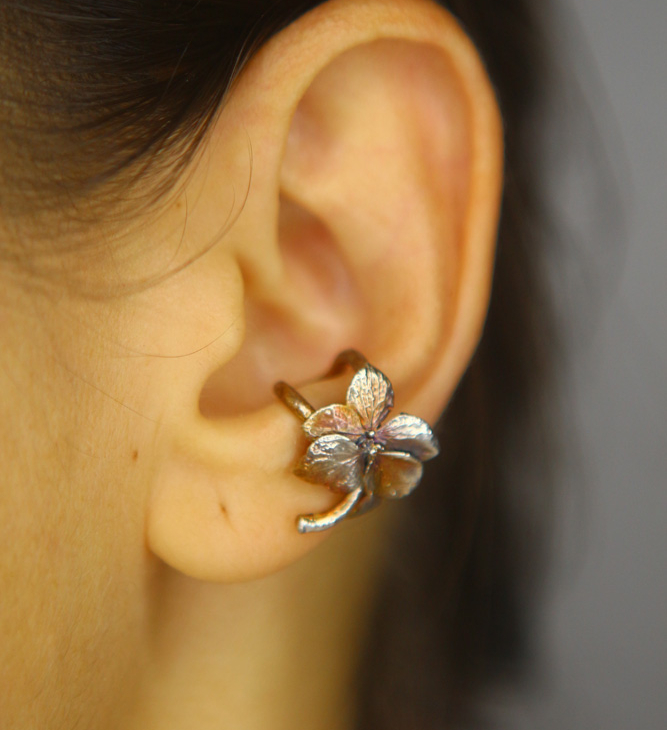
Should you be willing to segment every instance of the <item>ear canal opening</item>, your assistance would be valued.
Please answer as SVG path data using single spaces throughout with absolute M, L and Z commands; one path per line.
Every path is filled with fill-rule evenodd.
M 326 368 L 337 351 L 344 349 L 353 341 L 350 333 L 359 314 L 358 297 L 352 275 L 332 233 L 321 220 L 287 196 L 281 195 L 278 225 L 278 241 L 283 269 L 280 283 L 271 295 L 255 289 L 251 282 L 246 288 L 245 312 L 246 332 L 243 346 L 234 358 L 210 375 L 200 392 L 199 409 L 204 418 L 216 419 L 239 415 L 265 407 L 273 400 L 273 384 L 282 379 L 299 382 L 313 380 Z
M 198 404 L 201 415 L 210 420 L 216 420 L 236 416 L 263 408 L 275 400 L 272 389 L 272 378 L 279 379 L 280 370 L 277 365 L 278 358 L 272 355 L 269 338 L 282 328 L 278 321 L 280 314 L 266 307 L 254 306 L 246 300 L 246 338 L 240 351 L 230 360 L 208 377 L 201 390 Z

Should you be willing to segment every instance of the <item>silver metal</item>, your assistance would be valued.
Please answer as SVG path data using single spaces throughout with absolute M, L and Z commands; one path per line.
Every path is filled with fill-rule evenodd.
M 294 468 L 294 473 L 305 480 L 325 486 L 332 491 L 345 495 L 344 499 L 329 512 L 300 516 L 297 520 L 297 531 L 304 533 L 326 530 L 347 517 L 363 514 L 376 506 L 381 499 L 396 499 L 404 497 L 415 489 L 422 476 L 422 462 L 434 457 L 440 452 L 437 439 L 426 422 L 417 417 L 403 413 L 384 423 L 394 403 L 393 387 L 385 375 L 368 363 L 367 359 L 356 350 L 346 350 L 339 355 L 325 378 L 334 377 L 351 366 L 356 372 L 348 388 L 345 404 L 334 404 L 317 410 L 292 387 L 281 381 L 274 386 L 275 395 L 301 420 L 304 433 L 311 442 L 306 453 Z
M 333 526 L 352 513 L 354 509 L 359 503 L 363 496 L 364 492 L 362 487 L 358 487 L 347 495 L 337 506 L 328 512 L 310 515 L 302 515 L 297 518 L 297 531 L 303 534 L 313 532 L 323 531 Z

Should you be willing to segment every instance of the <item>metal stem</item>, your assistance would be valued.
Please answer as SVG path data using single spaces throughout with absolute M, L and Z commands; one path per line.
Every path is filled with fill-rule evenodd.
M 300 394 L 290 385 L 281 381 L 274 384 L 274 393 L 294 414 L 304 422 L 315 412 L 315 408 Z
M 357 350 L 353 349 L 349 349 L 340 353 L 336 358 L 330 370 L 324 376 L 325 379 L 334 377 L 342 373 L 346 367 L 351 367 L 356 372 L 368 364 L 367 358 Z
M 335 507 L 328 512 L 300 516 L 297 520 L 297 531 L 302 534 L 321 531 L 328 529 L 336 524 L 347 516 L 354 509 L 364 493 L 363 487 L 360 487 L 351 492 Z

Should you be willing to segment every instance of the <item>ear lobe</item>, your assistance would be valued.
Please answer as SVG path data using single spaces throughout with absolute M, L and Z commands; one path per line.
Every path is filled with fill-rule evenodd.
M 171 432 L 166 443 L 167 451 L 156 474 L 148 508 L 147 539 L 152 552 L 173 568 L 198 579 L 219 582 L 242 582 L 262 577 L 285 567 L 312 550 L 323 539 L 322 535 L 300 536 L 296 530 L 296 516 L 303 511 L 314 512 L 330 509 L 337 500 L 333 495 L 301 480 L 292 474 L 293 460 L 302 440 L 297 422 L 282 404 L 276 404 L 239 418 L 214 421 L 195 416 Z
M 245 313 L 245 336 L 234 357 L 217 362 L 213 370 L 183 392 L 199 392 L 199 403 L 180 403 L 179 418 L 163 428 L 159 465 L 149 506 L 148 534 L 150 548 L 167 563 L 188 574 L 209 580 L 246 580 L 279 569 L 310 550 L 324 535 L 298 535 L 295 525 L 297 515 L 329 509 L 340 498 L 291 474 L 306 446 L 295 418 L 272 398 L 272 384 L 279 379 L 297 384 L 316 381 L 339 351 L 356 346 L 394 382 L 397 407 L 432 421 L 437 418 L 467 365 L 481 332 L 489 293 L 500 192 L 502 159 L 501 129 L 494 97 L 476 51 L 449 15 L 428 1 L 408 0 L 400 5 L 382 0 L 334 0 L 319 6 L 269 42 L 245 71 L 214 131 L 221 159 L 234 157 L 239 128 L 251 139 L 254 156 L 253 183 L 244 209 L 225 241 L 245 281 L 243 298 L 237 304 Z M 343 401 L 348 378 L 307 388 L 316 407 Z M 210 179 L 198 208 L 215 207 L 215 190 L 224 188 L 226 167 L 209 163 Z M 201 378 L 201 368 L 192 369 L 192 380 Z

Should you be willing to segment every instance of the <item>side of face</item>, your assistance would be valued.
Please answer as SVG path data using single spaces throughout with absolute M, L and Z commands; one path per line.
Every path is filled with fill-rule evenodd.
M 0 457 L 4 466 L 0 486 L 0 705 L 11 726 L 70 727 L 74 721 L 113 728 L 118 706 L 130 701 L 149 647 L 152 612 L 151 583 L 158 571 L 175 570 L 201 580 L 224 582 L 258 580 L 313 551 L 325 536 L 298 534 L 296 516 L 329 508 L 338 498 L 291 473 L 304 447 L 297 420 L 271 395 L 276 380 L 294 383 L 316 407 L 343 400 L 346 378 L 316 384 L 339 351 L 355 346 L 393 380 L 397 407 L 433 422 L 445 406 L 473 352 L 482 327 L 489 292 L 501 180 L 501 131 L 494 96 L 474 48 L 450 16 L 427 1 L 337 0 L 318 7 L 272 39 L 247 66 L 194 163 L 159 208 L 130 217 L 120 225 L 102 221 L 85 235 L 107 237 L 110 246 L 93 262 L 69 254 L 60 261 L 63 273 L 41 288 L 4 266 L 0 311 Z M 60 285 L 73 270 L 84 274 L 85 292 Z M 118 296 L 123 285 L 148 277 L 156 282 Z

